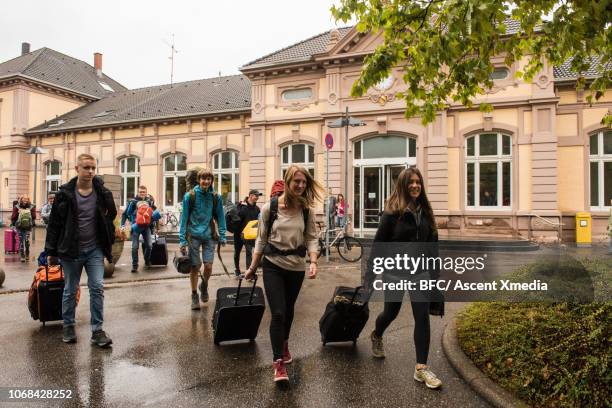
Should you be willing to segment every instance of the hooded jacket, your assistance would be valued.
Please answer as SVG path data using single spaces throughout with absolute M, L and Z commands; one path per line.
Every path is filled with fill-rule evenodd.
M 193 208 L 191 208 L 191 199 L 189 191 L 185 193 L 182 204 L 183 211 L 181 215 L 179 235 L 180 246 L 188 246 L 187 235 L 203 241 L 211 239 L 210 223 L 213 216 L 213 210 L 215 211 L 215 219 L 217 220 L 219 238 L 222 242 L 226 242 L 226 226 L 222 198 L 218 196 L 216 208 L 213 209 L 213 197 L 216 193 L 211 185 L 205 193 L 198 184 L 194 189 L 195 197 Z
M 49 220 L 46 237 L 45 248 L 49 256 L 57 256 L 68 259 L 77 259 L 80 251 L 79 244 L 78 215 L 76 193 L 77 176 L 61 186 L 55 198 Z M 97 196 L 96 201 L 96 233 L 103 253 L 107 260 L 112 261 L 111 249 L 114 242 L 115 232 L 113 221 L 117 214 L 116 208 L 111 191 L 104 187 L 103 179 L 97 176 L 92 179 L 94 190 Z

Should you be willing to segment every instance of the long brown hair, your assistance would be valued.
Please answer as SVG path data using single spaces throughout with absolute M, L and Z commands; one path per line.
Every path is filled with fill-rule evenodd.
M 323 188 L 304 167 L 293 165 L 286 170 L 284 178 L 285 189 L 283 195 L 284 195 L 285 205 L 290 208 L 295 208 L 299 205 L 303 208 L 313 208 L 315 204 L 315 201 L 321 201 L 323 193 Z M 290 183 L 298 172 L 304 174 L 306 181 L 306 187 L 303 194 L 300 196 L 295 195 L 291 190 Z
M 403 170 L 399 175 L 393 191 L 385 203 L 385 211 L 389 213 L 402 215 L 408 209 L 408 205 L 411 200 L 409 190 L 410 179 L 415 173 L 418 177 L 421 185 L 421 192 L 419 196 L 416 200 L 416 205 L 421 207 L 422 210 L 427 217 L 433 231 L 437 231 L 434 214 L 426 193 L 423 176 L 417 167 L 410 167 Z

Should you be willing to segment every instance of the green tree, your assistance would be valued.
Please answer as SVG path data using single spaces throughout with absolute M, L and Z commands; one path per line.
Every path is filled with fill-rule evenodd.
M 466 106 L 472 106 L 474 98 L 493 85 L 490 75 L 495 70 L 490 57 L 504 55 L 507 67 L 526 56 L 529 62 L 517 75 L 529 82 L 542 67 L 544 59 L 557 66 L 570 59 L 573 72 L 583 73 L 595 62 L 599 73 L 599 78 L 588 80 L 581 74 L 577 79 L 577 89 L 588 88 L 587 101 L 591 103 L 601 97 L 610 85 L 612 30 L 611 32 L 612 0 L 519 0 L 511 1 L 489 0 L 341 0 L 331 11 L 337 21 L 357 21 L 356 29 L 361 32 L 383 32 L 384 43 L 366 57 L 360 77 L 353 85 L 352 96 L 361 96 L 372 86 L 387 77 L 392 67 L 400 66 L 404 69 L 403 79 L 408 88 L 400 95 L 406 102 L 406 117 L 420 115 L 424 123 L 432 122 L 437 111 L 441 111 L 451 102 L 459 102 Z M 521 26 L 516 32 L 508 30 L 509 17 Z M 492 105 L 483 103 L 479 108 L 490 112 Z M 612 124 L 612 118 L 608 115 L 601 121 L 608 125 Z

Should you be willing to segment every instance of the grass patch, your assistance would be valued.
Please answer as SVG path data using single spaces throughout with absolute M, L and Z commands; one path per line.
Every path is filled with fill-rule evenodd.
M 457 327 L 459 341 L 464 351 L 482 371 L 503 387 L 527 403 L 534 406 L 567 406 L 612 407 L 612 371 L 610 367 L 610 347 L 612 339 L 612 328 L 610 316 L 612 309 L 612 301 L 585 303 L 518 303 L 504 302 L 474 303 L 459 314 Z M 580 259 L 593 278 L 597 298 L 601 299 L 603 293 L 608 293 L 612 258 Z M 541 268 L 541 264 L 535 264 L 533 268 Z M 520 274 L 529 272 L 523 269 Z

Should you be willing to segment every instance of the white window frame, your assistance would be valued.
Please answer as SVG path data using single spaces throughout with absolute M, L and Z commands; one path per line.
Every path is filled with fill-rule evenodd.
M 406 138 L 406 149 L 404 158 L 401 156 L 389 158 L 371 158 L 367 159 L 361 158 L 356 158 L 356 145 L 361 143 L 360 150 L 361 157 L 364 157 L 364 141 L 370 139 L 387 137 L 385 135 L 379 135 L 358 140 L 353 143 L 352 153 L 353 157 L 353 165 L 358 167 L 363 166 L 390 165 L 401 164 L 405 164 L 409 166 L 416 165 L 416 160 L 418 147 L 416 139 L 414 137 L 404 136 L 395 134 L 391 134 L 387 136 L 402 137 Z M 410 143 L 414 143 L 415 147 L 413 156 L 410 153 Z
M 186 177 L 186 170 L 177 170 L 179 161 L 177 159 L 181 156 L 185 156 L 185 163 L 187 158 L 185 154 L 181 153 L 173 153 L 162 157 L 163 182 L 162 199 L 163 206 L 166 210 L 173 211 L 177 211 L 182 203 L 183 197 L 178 197 L 178 191 L 179 179 Z M 173 199 L 174 205 L 166 205 L 166 187 L 167 179 L 171 177 L 173 178 Z M 174 165 L 174 169 L 166 169 L 166 159 L 171 156 L 175 156 Z
M 217 193 L 221 194 L 221 175 L 230 175 L 231 179 L 231 191 L 229 194 L 228 199 L 233 203 L 238 203 L 240 199 L 239 194 L 239 163 L 238 152 L 227 150 L 215 153 L 212 157 L 214 182 L 213 180 L 213 187 Z M 230 168 L 221 168 L 222 159 L 221 158 L 223 153 L 230 153 Z
M 281 165 L 280 170 L 280 177 L 283 178 L 284 172 L 292 165 L 296 165 L 304 167 L 308 170 L 312 170 L 313 178 L 315 173 L 315 169 L 316 155 L 314 149 L 314 145 L 307 143 L 293 143 L 282 146 L 280 150 L 280 161 Z M 305 162 L 293 162 L 292 153 L 292 145 L 305 145 Z M 283 164 L 283 153 L 284 149 L 288 149 L 288 162 Z M 313 150 L 313 159 L 311 162 L 309 159 L 309 150 L 311 147 Z
M 604 163 L 608 162 L 612 162 L 612 154 L 604 154 L 604 134 L 608 131 L 601 130 L 596 133 L 589 135 L 589 161 L 587 170 L 589 175 L 589 191 L 588 198 L 590 209 L 594 211 L 607 211 L 612 207 L 604 199 Z M 591 186 L 591 163 L 595 163 L 594 162 L 598 164 L 598 206 L 591 206 L 591 194 L 590 190 Z M 597 134 L 597 154 L 593 155 L 590 152 L 590 137 Z
M 120 207 L 124 209 L 127 205 L 130 199 L 134 197 L 138 192 L 140 181 L 140 161 L 138 157 L 134 156 L 123 157 L 119 162 L 120 175 L 122 179 L 121 190 L 121 198 Z M 127 180 L 132 178 L 135 179 L 134 189 L 135 189 L 133 196 L 128 196 L 127 187 Z M 128 160 L 135 160 L 134 172 L 127 172 L 127 166 Z
M 62 163 L 57 160 L 50 160 L 45 165 L 45 192 L 46 190 L 45 199 L 49 193 L 53 191 L 57 192 L 61 183 Z M 58 174 L 50 174 L 51 170 L 51 163 L 58 163 L 59 165 Z M 57 182 L 57 189 L 52 189 L 51 186 L 53 182 Z
M 513 197 L 513 167 L 512 163 L 513 147 L 511 135 L 501 132 L 483 132 L 469 136 L 465 138 L 464 155 L 465 160 L 464 171 L 464 207 L 469 210 L 488 211 L 507 211 L 512 209 Z M 497 182 L 496 195 L 499 203 L 495 206 L 480 206 L 480 164 L 484 163 L 497 163 Z M 480 136 L 487 134 L 497 134 L 497 154 L 482 156 L 480 154 L 480 145 L 479 140 Z M 503 163 L 510 163 L 510 178 L 509 182 L 510 190 L 510 205 L 503 205 Z M 468 205 L 468 164 L 474 163 L 474 205 Z M 510 154 L 503 154 L 503 137 L 510 137 Z M 474 138 L 474 156 L 468 156 L 468 140 Z

